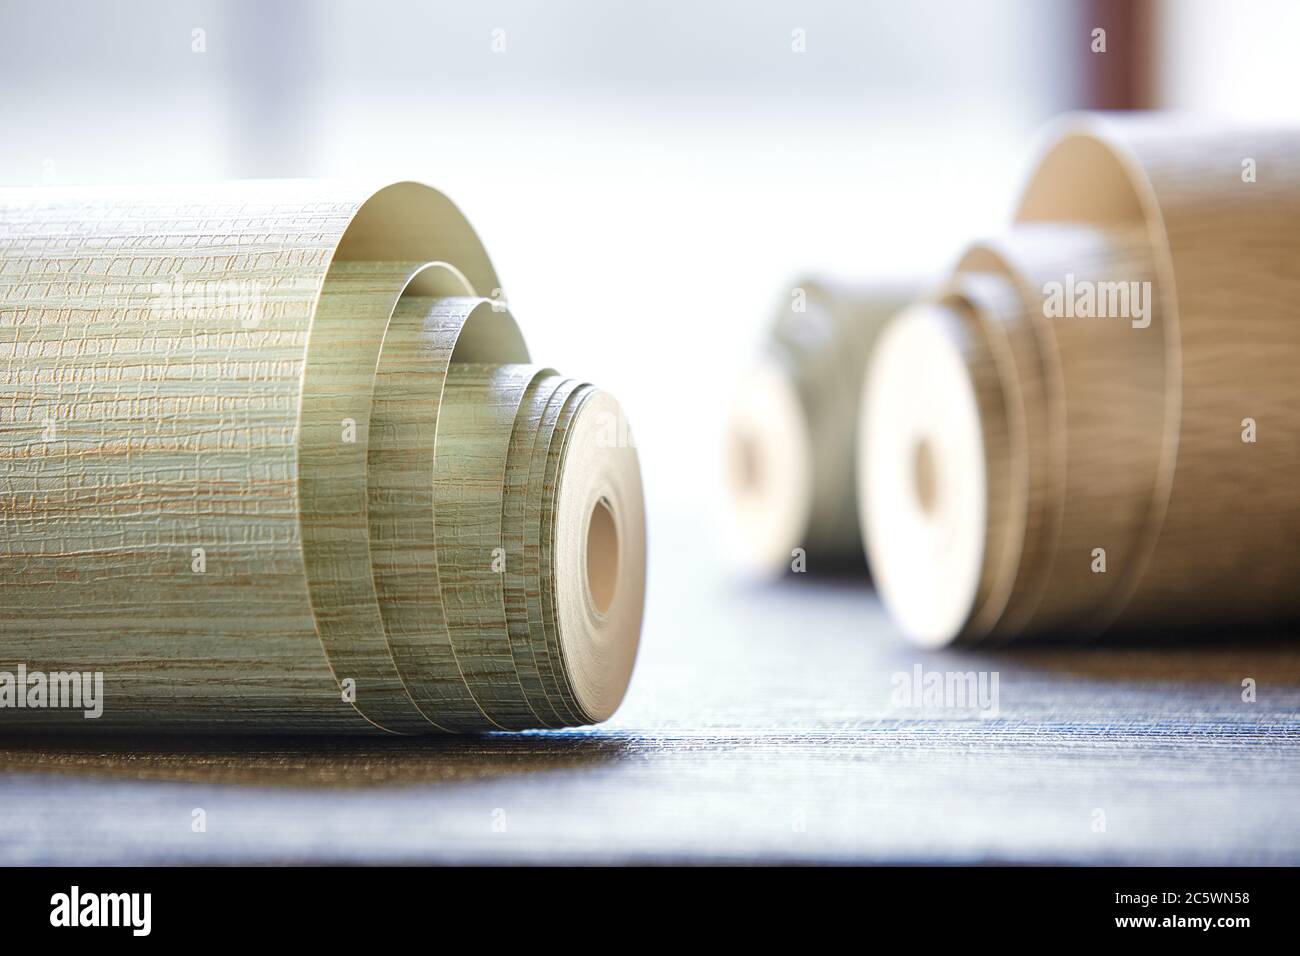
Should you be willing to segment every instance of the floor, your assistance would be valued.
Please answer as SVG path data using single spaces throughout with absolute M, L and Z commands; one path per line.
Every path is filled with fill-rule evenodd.
M 1208 864 L 1300 864 L 1300 648 L 1294 642 L 1218 643 L 1138 648 L 1051 648 L 983 653 L 921 653 L 899 642 L 872 593 L 856 580 L 797 575 L 771 586 L 739 586 L 711 558 L 694 555 L 689 525 L 656 527 L 643 652 L 627 702 L 611 722 L 595 729 L 453 740 L 137 739 L 0 739 L 0 864 L 367 862 L 558 863 L 815 861 Z M 915 680 L 921 675 L 974 672 L 986 679 L 984 706 L 910 706 L 898 695 Z M 1243 680 L 1254 680 L 1255 701 L 1243 701 Z

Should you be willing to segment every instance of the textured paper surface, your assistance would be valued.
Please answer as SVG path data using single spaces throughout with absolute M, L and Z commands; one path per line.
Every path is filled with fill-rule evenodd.
M 510 370 L 529 357 L 486 256 L 468 223 L 439 192 L 410 182 L 372 190 L 328 184 L 269 182 L 133 190 L 8 191 L 0 200 L 0 375 L 6 394 L 0 412 L 0 672 L 103 674 L 104 714 L 90 721 L 74 708 L 38 706 L 0 710 L 0 722 L 24 728 L 416 733 L 497 727 L 489 713 L 518 728 L 593 719 L 589 712 L 535 714 L 512 664 L 501 581 L 492 564 L 503 547 L 505 464 L 516 409 L 502 406 L 493 461 L 480 457 L 438 414 L 449 363 L 479 362 Z M 473 507 L 490 518 L 473 544 L 455 539 L 456 505 L 436 516 L 438 461 L 469 460 L 458 475 L 481 492 Z M 447 589 L 485 571 L 494 587 L 467 597 L 453 631 L 442 605 Z M 620 582 L 639 616 L 619 637 L 635 652 L 644 577 Z M 546 571 L 586 586 L 581 553 Z M 638 511 L 620 531 L 644 548 L 643 518 Z M 582 477 L 564 472 L 536 476 L 558 490 Z M 497 407 L 504 395 L 489 389 L 470 417 Z M 439 560 L 437 528 L 450 529 L 451 560 Z M 589 623 L 560 615 L 580 646 Z M 539 492 L 533 524 L 549 498 Z M 511 489 L 527 501 L 532 486 Z

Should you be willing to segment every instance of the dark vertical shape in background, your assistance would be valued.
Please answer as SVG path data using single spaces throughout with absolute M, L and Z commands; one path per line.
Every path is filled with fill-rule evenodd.
M 1156 0 L 1081 0 L 1078 14 L 1084 20 L 1080 47 L 1082 59 L 1080 105 L 1084 109 L 1117 110 L 1151 109 L 1155 107 L 1155 34 L 1157 15 Z M 1099 27 L 1106 31 L 1106 53 L 1092 53 L 1092 31 Z

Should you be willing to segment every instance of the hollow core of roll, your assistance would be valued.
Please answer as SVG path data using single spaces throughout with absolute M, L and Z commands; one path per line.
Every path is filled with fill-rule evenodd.
M 924 513 L 931 514 L 935 511 L 937 494 L 934 452 L 928 439 L 923 437 L 916 442 L 913 458 L 914 484 L 917 500 Z
M 753 434 L 738 430 L 731 438 L 733 446 L 732 455 L 735 464 L 737 484 L 744 489 L 757 491 L 762 485 L 762 469 L 761 454 L 757 439 Z
M 597 611 L 602 615 L 607 612 L 615 597 L 618 581 L 619 550 L 618 529 L 607 499 L 601 498 L 596 502 L 589 519 L 586 547 L 586 577 L 589 596 Z

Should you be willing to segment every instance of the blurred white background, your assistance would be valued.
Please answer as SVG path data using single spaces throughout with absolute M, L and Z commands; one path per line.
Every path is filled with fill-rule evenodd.
M 745 2 L 613 4 L 591 0 L 548 2 L 201 2 L 173 0 L 109 3 L 7 1 L 0 8 L 2 70 L 0 180 L 7 184 L 316 176 L 416 178 L 448 192 L 479 230 L 534 351 L 567 372 L 607 386 L 625 404 L 640 446 L 652 515 L 700 513 L 712 502 L 719 468 L 718 435 L 735 375 L 753 353 L 774 309 L 805 269 L 859 278 L 941 272 L 967 241 L 1001 225 L 1027 165 L 1035 131 L 1052 113 L 1089 104 L 1089 30 L 1108 4 L 1022 0 L 889 2 Z M 1263 75 L 1263 68 L 1297 70 L 1293 55 L 1252 56 L 1257 41 L 1279 54 L 1300 19 L 1297 4 L 1185 2 L 1159 5 L 1158 41 L 1149 44 L 1155 94 L 1174 104 L 1269 114 L 1293 110 L 1298 78 Z M 1112 31 L 1111 48 L 1124 53 L 1127 38 Z

